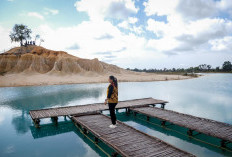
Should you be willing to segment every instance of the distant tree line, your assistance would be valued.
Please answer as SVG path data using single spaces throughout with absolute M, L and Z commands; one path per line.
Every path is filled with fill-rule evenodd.
M 171 72 L 175 73 L 173 72 L 186 73 L 193 73 L 210 72 L 232 72 L 232 65 L 230 61 L 225 61 L 222 65 L 221 67 L 212 68 L 212 66 L 211 65 L 203 64 L 200 65 L 195 67 L 191 67 L 184 69 L 186 68 L 175 68 L 169 69 L 165 68 L 161 69 L 140 69 L 136 68 L 132 69 L 128 68 L 126 69 L 129 70 L 139 72 L 147 72 L 151 73 L 160 72 Z

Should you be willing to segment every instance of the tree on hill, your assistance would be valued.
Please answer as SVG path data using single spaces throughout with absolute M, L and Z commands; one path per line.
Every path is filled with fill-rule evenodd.
M 225 61 L 222 66 L 223 71 L 228 71 L 226 72 L 231 71 L 232 71 L 232 65 L 230 61 Z
M 23 45 L 23 41 L 31 38 L 31 36 L 30 36 L 32 32 L 31 29 L 29 29 L 26 25 L 20 24 L 15 24 L 12 30 L 12 31 L 9 36 L 10 36 L 11 40 L 11 42 L 20 42 L 21 47 Z

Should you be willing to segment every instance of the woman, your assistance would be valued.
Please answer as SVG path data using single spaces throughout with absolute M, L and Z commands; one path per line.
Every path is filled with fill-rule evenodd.
M 118 87 L 117 78 L 113 76 L 109 76 L 109 79 L 108 80 L 110 84 L 109 85 L 107 91 L 107 98 L 105 100 L 105 106 L 108 102 L 110 113 L 112 123 L 113 124 L 108 127 L 112 128 L 115 128 L 116 126 L 116 121 L 115 108 L 118 102 Z

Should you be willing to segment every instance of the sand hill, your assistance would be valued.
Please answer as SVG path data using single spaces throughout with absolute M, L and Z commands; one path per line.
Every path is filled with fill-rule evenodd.
M 186 79 L 190 77 L 176 75 L 162 75 L 156 74 L 140 73 L 129 71 L 113 65 L 102 62 L 97 59 L 85 59 L 76 57 L 71 55 L 66 52 L 62 51 L 55 51 L 49 50 L 39 46 L 30 45 L 26 47 L 17 47 L 10 50 L 0 55 L 0 87 L 11 86 L 41 85 L 63 84 L 76 83 L 92 83 L 107 82 L 109 75 L 115 75 L 119 81 L 156 81 L 173 80 Z
M 56 74 L 70 74 L 90 72 L 101 74 L 109 72 L 109 71 L 115 73 L 119 73 L 124 70 L 116 66 L 108 64 L 101 62 L 97 59 L 92 60 L 79 58 L 71 55 L 66 52 L 62 51 L 55 51 L 49 50 L 39 46 L 31 46 L 25 47 L 17 47 L 10 50 L 6 52 L 0 56 L 0 73 L 23 73 L 21 72 L 28 73 L 38 73 L 43 74 L 47 73 Z

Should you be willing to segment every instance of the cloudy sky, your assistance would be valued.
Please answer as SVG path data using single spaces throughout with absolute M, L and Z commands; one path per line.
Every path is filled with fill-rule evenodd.
M 46 41 L 41 45 L 49 49 L 58 50 L 63 50 L 76 56 L 87 58 L 97 58 L 102 61 L 120 66 L 124 68 L 165 68 L 175 68 L 195 66 L 203 63 L 210 64 L 214 67 L 221 65 L 226 60 L 232 61 L 232 0 L 140 0 L 56 0 L 0 0 L 0 51 L 2 52 L 16 45 L 10 42 L 9 33 L 15 23 L 28 25 L 33 30 L 33 39 L 35 34 L 39 34 Z

